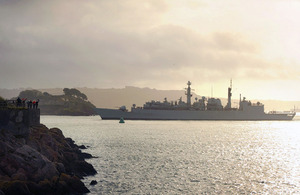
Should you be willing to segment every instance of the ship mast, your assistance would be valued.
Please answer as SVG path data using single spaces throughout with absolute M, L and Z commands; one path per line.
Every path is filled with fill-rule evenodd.
M 187 84 L 188 86 L 188 88 L 186 88 L 187 90 L 185 94 L 187 95 L 187 106 L 190 107 L 191 105 L 191 96 L 192 98 L 191 90 L 191 86 L 190 88 L 191 83 L 189 80 Z
M 225 108 L 227 109 L 231 109 L 231 102 L 232 92 L 231 94 L 232 86 L 232 78 L 230 81 L 230 87 L 228 87 L 228 102 Z

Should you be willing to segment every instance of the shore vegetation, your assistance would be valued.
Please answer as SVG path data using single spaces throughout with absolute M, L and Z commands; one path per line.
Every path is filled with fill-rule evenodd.
M 82 116 L 95 115 L 95 106 L 90 102 L 85 94 L 74 88 L 68 89 L 70 88 L 64 88 L 63 91 L 64 94 L 60 95 L 52 95 L 47 92 L 43 92 L 36 90 L 27 90 L 20 92 L 19 97 L 22 99 L 26 99 L 27 101 L 32 100 L 32 101 L 37 100 L 39 101 L 39 107 L 41 111 L 41 114 L 46 115 L 61 115 Z

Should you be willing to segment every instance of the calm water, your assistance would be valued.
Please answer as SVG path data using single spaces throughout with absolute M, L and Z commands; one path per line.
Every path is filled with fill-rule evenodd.
M 98 116 L 90 117 L 41 116 L 41 122 L 50 128 L 57 127 L 61 129 L 66 137 L 70 137 L 79 145 L 83 144 L 90 147 L 84 151 L 98 157 L 87 161 L 94 165 L 98 175 L 87 177 L 83 180 L 91 192 L 90 194 L 229 194 L 300 194 L 300 119 L 299 115 L 294 121 L 275 121 L 271 122 L 265 121 L 258 122 L 248 121 L 125 121 L 125 124 L 120 124 L 116 121 L 103 121 Z M 99 183 L 94 186 L 89 186 L 90 180 L 95 180 Z

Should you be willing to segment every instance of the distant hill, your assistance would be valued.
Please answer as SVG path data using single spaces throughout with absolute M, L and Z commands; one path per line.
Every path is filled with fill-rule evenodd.
M 129 108 L 134 104 L 138 106 L 142 106 L 147 101 L 155 100 L 156 101 L 163 101 L 165 97 L 169 101 L 175 101 L 182 97 L 183 101 L 186 101 L 185 93 L 184 90 L 159 90 L 147 88 L 130 87 L 128 86 L 121 89 L 101 89 L 79 88 L 79 89 L 88 96 L 91 102 L 98 107 L 111 108 L 115 108 L 124 105 Z M 193 98 L 200 97 L 193 93 Z
M 61 90 L 65 93 L 61 95 L 53 95 L 46 92 L 42 92 L 38 90 L 24 90 L 19 93 L 18 97 L 26 99 L 26 102 L 30 101 L 39 101 L 38 107 L 40 108 L 41 114 L 46 115 L 60 115 L 81 116 L 96 115 L 95 106 L 89 102 L 87 96 L 83 93 L 76 89 L 71 89 L 65 88 Z
M 77 88 L 81 91 L 87 95 L 89 99 L 96 107 L 109 108 L 116 108 L 124 105 L 129 109 L 134 103 L 138 106 L 142 106 L 146 101 L 156 100 L 157 101 L 163 101 L 166 96 L 169 101 L 173 101 L 178 100 L 181 96 L 184 101 L 186 101 L 186 98 L 184 90 L 159 90 L 147 88 L 129 87 L 118 89 L 113 89 L 115 88 L 107 89 Z M 295 106 L 296 108 L 300 108 L 300 101 L 291 101 L 269 100 L 250 100 L 254 103 L 259 102 L 264 103 L 266 111 L 278 110 L 285 111 L 290 111 Z M 232 103 L 232 107 L 238 107 L 239 100 L 233 98 Z M 220 98 L 224 107 L 227 103 L 227 98 Z M 195 97 L 200 98 L 202 97 L 193 93 L 192 101 L 193 103 Z
M 21 91 L 26 90 L 25 88 L 13 89 L 1 89 L 0 87 L 0 96 L 4 98 L 4 99 L 8 99 L 18 96 L 18 95 Z
M 115 89 L 115 88 L 106 89 L 90 88 L 75 88 L 87 95 L 89 101 L 97 107 L 108 108 L 116 108 L 125 105 L 128 109 L 134 104 L 138 106 L 142 106 L 147 101 L 155 100 L 158 101 L 163 101 L 165 97 L 170 101 L 177 101 L 181 96 L 183 100 L 186 101 L 186 97 L 183 90 L 159 90 L 147 88 L 142 88 L 127 86 L 128 87 Z M 265 106 L 265 111 L 278 110 L 282 110 L 286 111 L 290 110 L 295 107 L 300 109 L 300 101 L 290 101 L 268 100 L 251 100 L 253 103 L 258 102 L 262 102 Z M 0 96 L 7 98 L 16 97 L 18 94 L 16 89 L 12 90 L 6 90 L 0 89 Z M 40 89 L 38 91 L 47 92 L 53 95 L 63 95 L 63 88 L 52 88 L 50 89 Z M 237 107 L 239 100 L 232 100 L 233 107 Z M 223 106 L 225 106 L 227 102 L 227 98 L 220 98 L 222 102 Z M 193 94 L 192 101 L 196 97 L 201 98 L 197 94 Z

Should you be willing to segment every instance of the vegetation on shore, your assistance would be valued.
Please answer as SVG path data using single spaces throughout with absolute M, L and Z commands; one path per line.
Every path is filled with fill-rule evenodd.
M 64 95 L 52 95 L 46 92 L 42 92 L 37 90 L 27 90 L 20 92 L 19 97 L 22 98 L 27 98 L 27 100 L 39 100 L 39 107 L 41 110 L 41 114 L 48 115 L 68 115 L 79 116 L 81 115 L 86 116 L 91 115 L 95 115 L 95 106 L 90 102 L 88 100 L 87 96 L 78 90 L 74 88 L 68 89 L 70 88 L 63 88 Z

